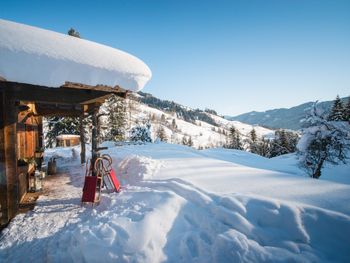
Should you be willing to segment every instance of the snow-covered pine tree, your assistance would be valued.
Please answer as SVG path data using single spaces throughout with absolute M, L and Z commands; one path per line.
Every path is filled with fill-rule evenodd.
M 136 142 L 152 142 L 150 128 L 151 130 L 151 126 L 148 122 L 146 125 L 141 125 L 135 126 L 131 129 L 130 134 L 130 140 Z
M 48 117 L 50 118 L 46 118 L 47 127 L 47 131 L 45 136 L 46 148 L 51 148 L 55 146 L 56 146 L 56 138 L 58 135 L 65 134 L 72 134 L 79 135 L 80 133 L 79 122 L 79 118 L 65 117 Z
M 344 120 L 349 122 L 350 124 L 350 95 L 349 98 L 344 110 L 344 118 L 345 116 Z
M 300 164 L 312 178 L 319 178 L 323 167 L 326 162 L 337 164 L 341 162 L 345 163 L 349 156 L 350 146 L 350 123 L 343 121 L 330 121 L 318 110 L 316 102 L 310 113 L 310 115 L 307 119 L 307 122 L 310 123 L 310 127 L 303 130 L 303 134 L 297 145 L 298 151 L 300 158 Z
M 258 148 L 258 144 L 257 140 L 258 140 L 256 132 L 254 128 L 250 131 L 248 138 L 247 143 L 248 141 L 250 152 L 255 153 L 257 153 L 257 155 L 259 151 Z
M 291 131 L 287 131 L 283 129 L 282 129 L 275 131 L 275 137 L 271 142 L 270 157 L 273 157 L 289 153 L 295 152 L 296 150 L 296 146 L 299 138 L 297 133 Z
M 259 138 L 256 143 L 256 149 L 257 149 L 256 153 L 262 156 L 266 157 L 270 157 L 270 149 L 271 147 L 270 140 L 266 138 L 262 137 L 259 141 Z
M 257 138 L 256 132 L 254 128 L 250 131 L 249 136 L 252 142 L 256 142 Z
M 233 126 L 229 129 L 228 142 L 225 146 L 226 148 L 233 149 L 243 150 L 243 147 L 241 138 L 238 130 Z
M 80 33 L 73 28 L 70 28 L 67 33 L 69 35 L 74 37 L 81 38 L 80 35 Z
M 114 95 L 111 95 L 106 101 L 104 105 L 106 117 L 104 119 L 104 134 L 103 139 L 113 141 L 122 141 L 125 139 L 126 127 L 126 110 L 125 99 Z
M 328 120 L 331 121 L 341 121 L 345 120 L 345 110 L 340 98 L 338 94 L 335 100 L 331 109 L 331 111 L 328 117 Z

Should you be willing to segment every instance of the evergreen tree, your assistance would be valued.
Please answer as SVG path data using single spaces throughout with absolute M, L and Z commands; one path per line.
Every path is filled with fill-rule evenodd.
M 252 142 L 256 142 L 257 138 L 256 132 L 254 128 L 253 128 L 249 134 L 250 139 Z
M 253 128 L 249 134 L 248 142 L 250 150 L 250 152 L 258 154 L 259 152 L 257 139 L 257 135 L 255 129 Z
M 344 120 L 349 122 L 350 124 L 350 96 L 348 100 L 348 101 L 345 107 L 344 114 L 344 118 L 345 116 Z
M 230 149 L 234 149 L 243 150 L 243 147 L 240 135 L 237 129 L 236 130 L 234 126 L 232 126 L 229 131 L 228 142 L 225 147 Z
M 58 135 L 65 134 L 71 134 L 78 135 L 80 134 L 79 123 L 79 118 L 65 117 L 50 117 L 46 119 L 47 125 L 48 130 L 45 136 L 46 148 L 51 148 L 55 146 L 56 146 L 56 138 Z
M 335 100 L 331 109 L 331 111 L 328 117 L 328 120 L 331 121 L 341 121 L 345 120 L 345 110 L 338 94 Z
M 262 156 L 266 157 L 270 157 L 270 151 L 271 145 L 269 139 L 263 137 L 261 140 L 257 140 L 256 145 L 256 153 Z
M 299 138 L 297 133 L 291 131 L 287 131 L 282 129 L 275 131 L 275 137 L 271 142 L 270 153 L 270 157 L 273 157 L 289 153 L 295 152 L 296 150 L 296 146 Z
M 80 35 L 80 33 L 73 28 L 70 28 L 68 31 L 68 35 L 79 38 L 81 38 Z
M 125 139 L 126 127 L 126 110 L 125 99 L 112 94 L 106 101 L 104 105 L 105 108 L 103 112 L 107 115 L 104 119 L 105 124 L 104 127 L 104 134 L 103 139 L 113 141 L 122 141 Z
M 152 142 L 150 128 L 151 130 L 151 126 L 148 122 L 147 124 L 143 126 L 141 125 L 136 126 L 131 129 L 130 134 L 130 140 L 136 142 Z
M 303 134 L 298 144 L 298 150 L 300 157 L 300 164 L 308 173 L 313 178 L 319 178 L 323 167 L 326 162 L 337 164 L 341 162 L 345 163 L 349 153 L 350 147 L 350 127 L 349 123 L 342 121 L 328 121 L 318 110 L 316 104 L 315 104 L 307 120 L 312 125 L 303 131 Z

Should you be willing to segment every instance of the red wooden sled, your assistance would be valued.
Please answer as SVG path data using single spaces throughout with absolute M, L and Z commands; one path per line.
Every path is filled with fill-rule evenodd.
M 83 193 L 81 202 L 84 203 L 88 202 L 93 203 L 94 203 L 99 200 L 97 200 L 95 199 L 96 195 L 96 191 L 98 180 L 99 179 L 95 176 L 87 176 L 86 175 L 83 189 Z
M 83 203 L 90 203 L 94 204 L 100 202 L 101 190 L 103 186 L 108 190 L 119 192 L 121 190 L 121 186 L 115 172 L 112 167 L 112 158 L 107 155 L 102 155 L 101 157 L 97 158 L 93 166 L 92 166 L 91 162 L 87 162 L 86 167 L 85 180 L 84 182 L 83 193 L 81 201 Z M 94 176 L 91 175 L 94 168 Z
M 120 184 L 119 180 L 118 180 L 115 172 L 113 168 L 112 167 L 108 175 L 110 177 L 111 181 L 112 182 L 114 187 L 117 192 L 119 192 L 121 187 Z
M 102 181 L 103 179 L 103 184 L 107 189 L 108 190 L 119 192 L 121 187 L 120 184 L 119 180 L 118 180 L 115 172 L 112 167 L 112 159 L 109 155 L 105 154 L 98 158 L 97 159 L 95 163 L 94 168 L 97 174 L 101 175 Z
M 100 176 L 92 176 L 92 169 L 91 164 L 89 167 L 89 161 L 87 161 L 86 168 L 85 179 L 83 189 L 83 193 L 81 201 L 83 203 L 90 203 L 95 204 L 100 202 L 101 191 L 101 187 L 102 181 Z

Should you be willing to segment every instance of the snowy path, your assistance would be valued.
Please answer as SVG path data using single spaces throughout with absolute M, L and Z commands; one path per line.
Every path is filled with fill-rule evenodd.
M 0 262 L 195 262 L 345 262 L 350 256 L 348 249 L 350 228 L 350 216 L 305 205 L 271 199 L 248 193 L 238 194 L 232 183 L 227 177 L 238 172 L 259 180 L 258 175 L 262 170 L 250 168 L 216 159 L 206 157 L 186 147 L 161 145 L 118 147 L 109 150 L 117 164 L 117 168 L 124 184 L 123 192 L 116 194 L 103 194 L 101 204 L 93 209 L 79 206 L 84 172 L 78 161 L 66 158 L 59 163 L 64 171 L 69 171 L 71 177 L 63 176 L 50 182 L 52 191 L 48 196 L 41 196 L 37 205 L 33 211 L 25 215 L 18 215 L 0 237 Z M 273 176 L 266 174 L 266 180 L 272 184 L 276 182 Z M 220 178 L 210 179 L 213 172 Z M 253 185 L 250 191 L 259 188 Z M 250 186 L 248 181 L 244 187 Z M 201 181 L 199 175 L 204 176 Z

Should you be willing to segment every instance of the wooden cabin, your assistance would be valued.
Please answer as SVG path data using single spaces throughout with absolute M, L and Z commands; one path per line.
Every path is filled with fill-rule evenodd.
M 118 87 L 111 88 L 104 86 L 91 86 L 67 82 L 65 85 L 59 88 L 53 88 L 16 82 L 0 81 L 0 191 L 0 212 L 1 224 L 6 224 L 17 212 L 21 200 L 28 188 L 28 178 L 29 174 L 34 172 L 34 167 L 30 162 L 26 164 L 24 160 L 32 159 L 36 150 L 43 147 L 43 127 L 42 118 L 45 116 L 67 116 L 84 118 L 90 114 L 93 116 L 92 141 L 93 153 L 97 150 L 97 114 L 99 107 L 110 94 L 125 97 L 128 92 Z M 84 143 L 84 139 L 78 136 L 82 144 L 83 155 L 85 156 Z M 75 143 L 77 139 L 75 136 Z
M 81 125 L 80 129 L 81 157 L 83 164 L 85 156 L 85 146 L 82 119 L 89 115 L 92 117 L 92 159 L 97 158 L 98 148 L 98 111 L 100 106 L 110 94 L 125 97 L 128 91 L 136 92 L 142 89 L 151 77 L 152 73 L 146 64 L 139 59 L 125 52 L 93 42 L 38 28 L 0 19 L 0 149 L 0 224 L 3 225 L 16 215 L 21 199 L 28 189 L 28 174 L 33 172 L 34 168 L 33 164 L 27 161 L 32 159 L 37 149 L 43 147 L 43 129 L 42 118 L 46 116 L 60 116 L 79 117 Z
M 80 135 L 66 134 L 62 134 L 56 137 L 56 147 L 65 147 L 76 146 L 80 144 Z

